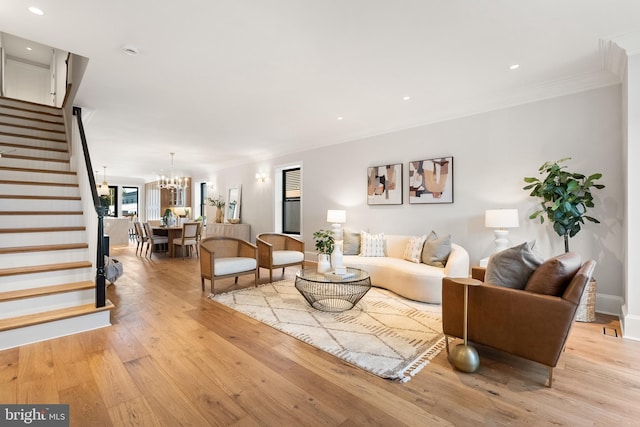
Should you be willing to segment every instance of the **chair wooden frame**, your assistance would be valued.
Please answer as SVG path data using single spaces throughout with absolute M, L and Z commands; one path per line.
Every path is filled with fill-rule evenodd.
M 149 258 L 151 259 L 154 252 L 155 245 L 162 244 L 167 244 L 167 251 L 169 242 L 167 236 L 160 236 L 153 233 L 153 230 L 148 222 L 144 222 L 143 225 L 148 241 L 148 245 L 147 250 L 144 254 L 149 253 Z
M 142 256 L 142 252 L 144 248 L 144 244 L 149 243 L 149 239 L 144 230 L 142 224 L 138 221 L 134 222 L 134 226 L 136 234 L 136 240 L 137 244 L 136 249 L 136 255 L 138 255 L 138 251 L 140 251 L 140 256 Z
M 222 279 L 234 277 L 236 285 L 239 276 L 253 274 L 254 276 L 254 284 L 258 284 L 258 273 L 259 269 L 257 261 L 258 255 L 258 250 L 257 246 L 247 241 L 233 237 L 223 236 L 213 236 L 202 239 L 200 243 L 200 248 L 202 252 L 200 259 L 201 281 L 202 292 L 205 290 L 205 279 L 211 280 L 211 294 L 215 294 L 215 281 Z M 252 258 L 256 260 L 256 267 L 252 269 L 234 272 L 227 274 L 217 274 L 215 269 L 216 259 L 227 258 L 235 258 L 233 257 Z
M 261 268 L 269 269 L 269 281 L 273 282 L 273 269 L 282 268 L 282 274 L 284 275 L 285 268 L 290 266 L 301 265 L 301 268 L 304 269 L 304 242 L 286 234 L 274 233 L 262 233 L 256 236 L 256 244 L 258 248 L 258 270 Z M 273 255 L 273 251 L 287 251 L 285 250 L 301 252 L 303 255 L 303 261 L 284 264 L 274 264 Z

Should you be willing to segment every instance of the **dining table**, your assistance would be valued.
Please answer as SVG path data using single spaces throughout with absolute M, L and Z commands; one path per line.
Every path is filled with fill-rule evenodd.
M 173 243 L 173 239 L 182 237 L 183 226 L 151 226 L 153 234 L 155 234 L 168 237 L 168 255 L 171 257 L 175 257 L 175 251 Z

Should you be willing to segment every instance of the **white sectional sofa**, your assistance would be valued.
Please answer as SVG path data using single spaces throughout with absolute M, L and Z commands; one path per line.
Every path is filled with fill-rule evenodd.
M 361 269 L 366 271 L 370 274 L 372 285 L 378 287 L 387 289 L 397 294 L 410 299 L 429 303 L 440 304 L 442 299 L 442 278 L 447 277 L 469 277 L 469 256 L 467 251 L 462 247 L 454 243 L 451 244 L 451 250 L 445 267 L 437 267 L 421 263 L 416 263 L 403 259 L 403 255 L 411 236 L 385 235 L 385 257 L 377 257 L 354 255 L 344 255 L 343 260 L 344 265 Z

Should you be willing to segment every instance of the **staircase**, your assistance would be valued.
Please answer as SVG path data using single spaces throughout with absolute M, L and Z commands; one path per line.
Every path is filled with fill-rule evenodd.
M 85 229 L 80 192 L 76 173 L 71 171 L 66 133 L 61 109 L 0 97 L 0 350 L 110 325 L 111 301 L 99 309 L 95 307 L 95 254 L 89 253 L 88 236 L 96 236 L 98 232 Z

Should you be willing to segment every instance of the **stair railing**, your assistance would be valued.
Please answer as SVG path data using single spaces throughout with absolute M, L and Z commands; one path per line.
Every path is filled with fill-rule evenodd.
M 86 167 L 93 199 L 93 203 L 97 213 L 98 219 L 96 265 L 97 266 L 95 283 L 96 287 L 96 307 L 100 308 L 106 306 L 106 285 L 104 255 L 105 255 L 104 244 L 104 217 L 106 214 L 107 208 L 101 205 L 98 194 L 94 175 L 81 116 L 82 111 L 80 107 L 73 106 L 73 115 L 76 116 L 84 157 Z

